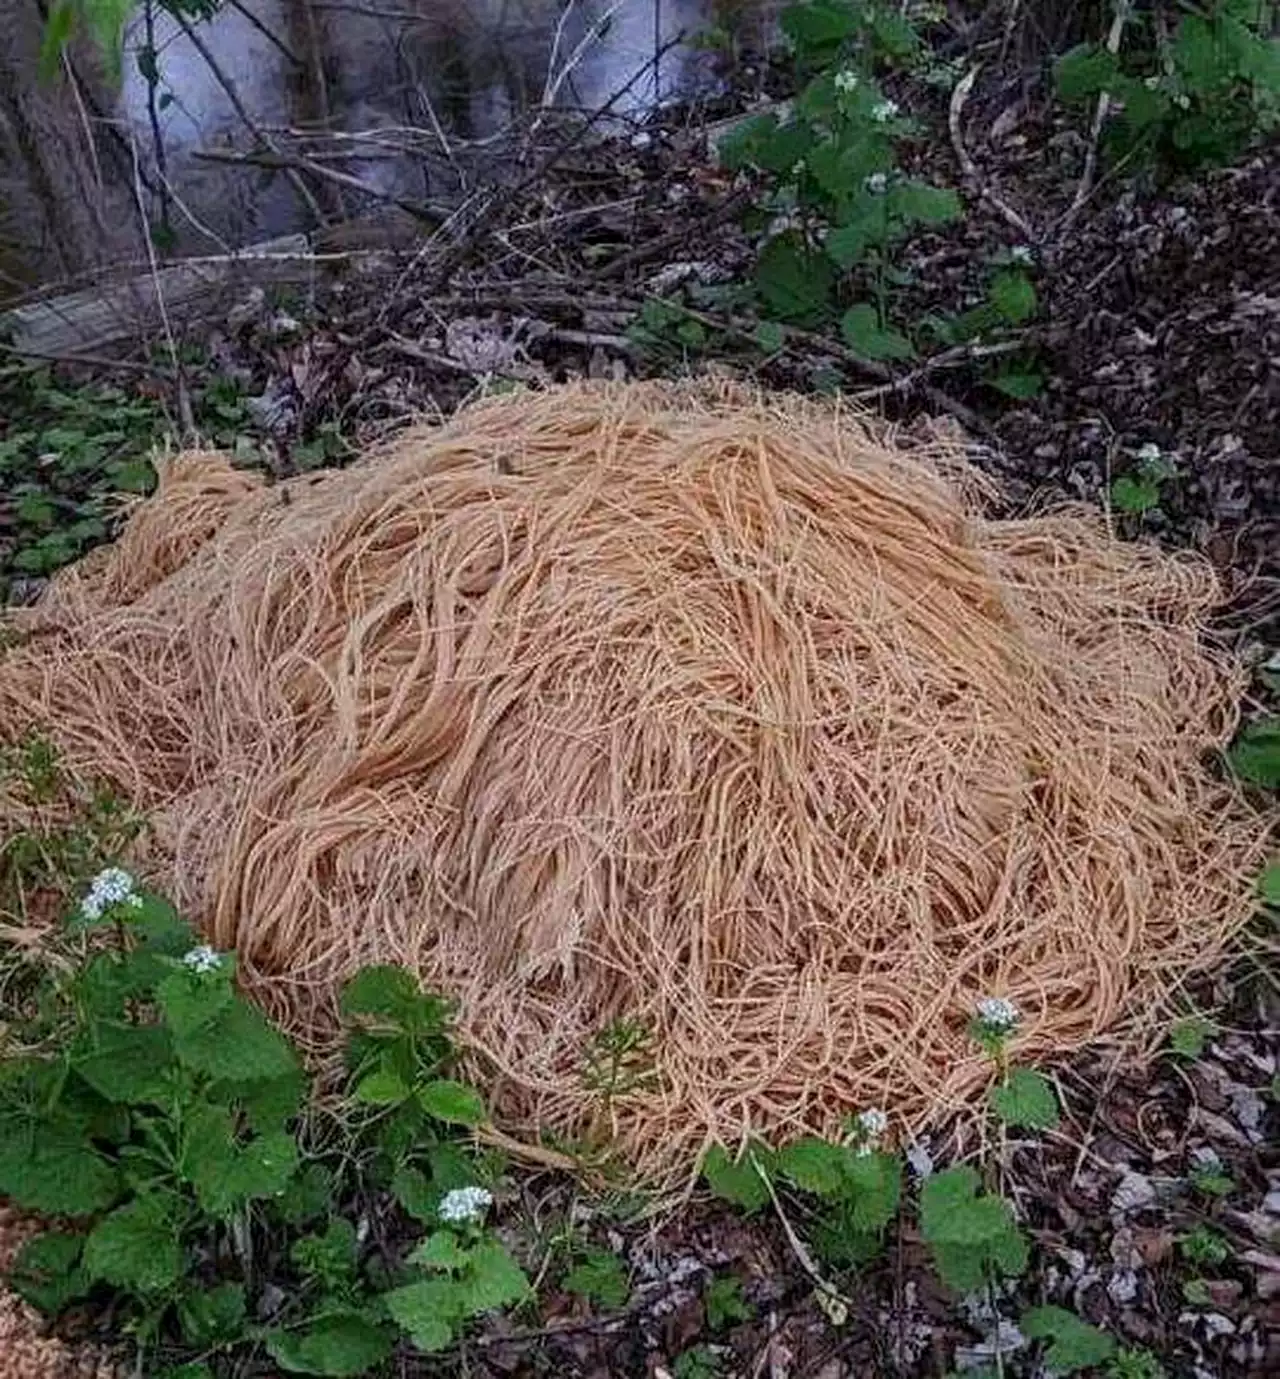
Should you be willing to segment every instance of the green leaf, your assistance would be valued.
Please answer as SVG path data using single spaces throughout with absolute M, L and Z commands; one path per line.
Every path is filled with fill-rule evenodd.
M 371 965 L 358 972 L 344 987 L 340 1001 L 341 1013 L 348 1018 L 363 1018 L 417 1033 L 441 1033 L 448 1027 L 449 1005 L 440 998 L 423 992 L 416 976 L 406 968 L 392 965 Z
M 757 345 L 764 354 L 769 355 L 778 353 L 784 348 L 785 340 L 784 330 L 778 323 L 770 321 L 762 321 L 757 325 L 754 337 Z
M 858 15 L 851 6 L 835 0 L 809 0 L 809 3 L 790 4 L 782 10 L 779 22 L 784 33 L 801 56 L 812 56 L 817 51 L 841 44 L 858 32 Z
M 74 32 L 76 11 L 70 0 L 61 0 L 49 13 L 42 37 L 37 69 L 40 80 L 46 82 L 52 80 L 56 73 L 63 52 Z
M 991 281 L 988 294 L 992 305 L 1004 320 L 1014 325 L 1022 324 L 1035 316 L 1038 304 L 1035 289 L 1028 275 L 1021 271 L 1011 269 L 998 272 Z
M 71 1301 L 84 1295 L 91 1288 L 91 1280 L 80 1263 L 84 1237 L 51 1231 L 34 1237 L 24 1244 L 15 1258 L 7 1281 L 15 1292 L 47 1315 L 56 1315 Z
M 1193 1061 L 1202 1055 L 1208 1039 L 1216 1033 L 1217 1027 L 1214 1022 L 1202 1016 L 1191 1016 L 1177 1021 L 1171 1028 L 1169 1034 L 1169 1042 L 1171 1050 L 1182 1057 Z
M 353 1096 L 357 1102 L 372 1105 L 393 1105 L 405 1100 L 411 1093 L 411 1089 L 395 1072 L 385 1069 L 378 1069 L 361 1080 L 354 1089 Z
M 178 1058 L 191 1069 L 222 1081 L 251 1082 L 282 1077 L 297 1071 L 297 1058 L 287 1040 L 269 1024 L 263 1015 L 240 998 L 236 998 L 213 1021 L 185 1035 L 175 1038 L 174 1045 Z
M 624 1261 L 611 1251 L 596 1249 L 589 1252 L 565 1277 L 562 1285 L 565 1291 L 576 1294 L 609 1309 L 618 1309 L 625 1305 L 630 1293 L 629 1273 Z
M 235 998 L 230 979 L 219 974 L 199 974 L 187 969 L 172 972 L 158 984 L 156 996 L 170 1030 L 179 1039 L 189 1037 L 211 1024 L 227 1009 Z
M 1159 506 L 1161 491 L 1159 480 L 1144 474 L 1120 476 L 1113 481 L 1110 491 L 1111 504 L 1123 512 L 1139 515 Z
M 497 1240 L 485 1240 L 470 1251 L 467 1271 L 462 1283 L 465 1289 L 465 1307 L 470 1314 L 497 1309 L 523 1301 L 532 1293 L 528 1279 L 503 1246 Z
M 59 1136 L 54 1130 L 43 1127 L 34 1130 L 10 1117 L 8 1124 L 0 1124 L 0 1196 L 10 1198 L 20 1206 L 49 1215 L 80 1216 L 96 1212 L 112 1204 L 119 1191 L 119 1176 L 112 1166 L 85 1143 Z
M 994 1088 L 991 1095 L 992 1106 L 997 1116 L 1008 1125 L 1038 1129 L 1049 1129 L 1058 1124 L 1059 1116 L 1057 1096 L 1052 1084 L 1040 1074 L 1028 1068 L 1015 1068 L 1010 1071 L 1005 1085 Z
M 1054 70 L 1058 93 L 1065 101 L 1079 101 L 1086 100 L 1113 86 L 1119 74 L 1119 65 L 1115 55 L 1108 50 L 1091 44 L 1081 44 L 1060 57 Z
M 456 1327 L 465 1315 L 465 1304 L 458 1285 L 446 1278 L 429 1278 L 393 1290 L 382 1296 L 389 1316 L 409 1335 L 415 1347 L 424 1352 L 433 1353 L 447 1348 L 452 1342 Z
M 755 1309 L 744 1296 L 740 1279 L 730 1274 L 714 1277 L 705 1287 L 702 1296 L 707 1325 L 713 1331 L 718 1331 L 736 1322 L 751 1321 L 755 1315 Z
M 282 1368 L 293 1373 L 341 1377 L 362 1375 L 384 1361 L 391 1353 L 393 1342 L 386 1329 L 375 1324 L 358 1312 L 340 1309 L 315 1320 L 300 1331 L 272 1330 L 265 1335 L 266 1349 L 273 1360 Z
M 411 1216 L 420 1221 L 432 1223 L 435 1219 L 435 1210 L 445 1189 L 432 1183 L 421 1170 L 411 1166 L 402 1166 L 395 1171 L 391 1183 L 391 1190 L 394 1197 Z
M 838 1197 L 845 1185 L 845 1168 L 848 1155 L 841 1147 L 815 1137 L 807 1137 L 792 1143 L 779 1152 L 776 1162 L 778 1171 L 800 1189 L 825 1198 Z
M 756 162 L 759 151 L 766 144 L 778 127 L 777 117 L 771 113 L 763 113 L 738 122 L 720 141 L 716 150 L 716 157 L 721 167 L 728 171 L 736 171 Z
M 294 1243 L 290 1251 L 292 1261 L 306 1278 L 316 1281 L 324 1291 L 337 1291 L 353 1278 L 357 1269 L 357 1233 L 354 1225 L 344 1217 L 337 1216 L 330 1220 L 324 1232 L 303 1237 Z
M 153 1026 L 99 1024 L 92 1050 L 74 1055 L 73 1066 L 77 1074 L 100 1095 L 115 1103 L 137 1104 L 162 1100 L 166 1092 L 173 1056 L 169 1035 L 163 1029 Z
M 224 1134 L 201 1137 L 190 1146 L 184 1167 L 202 1208 L 215 1218 L 226 1219 L 248 1201 L 278 1196 L 283 1193 L 297 1166 L 298 1147 L 295 1138 L 286 1131 L 274 1131 L 255 1136 L 241 1148 Z
M 449 1272 L 460 1271 L 468 1265 L 470 1253 L 459 1246 L 457 1239 L 451 1231 L 441 1230 L 433 1233 L 409 1255 L 410 1262 L 429 1270 Z
M 325 1165 L 315 1161 L 304 1164 L 292 1178 L 275 1204 L 275 1211 L 287 1224 L 297 1227 L 308 1225 L 326 1213 L 333 1190 L 333 1175 Z
M 1028 1256 L 1025 1239 L 1018 1230 L 1007 1202 L 997 1196 L 979 1193 L 981 1179 L 967 1164 L 931 1176 L 921 1189 L 921 1232 L 931 1247 L 941 1280 L 957 1292 L 969 1292 L 984 1284 L 991 1275 L 1019 1275 L 1025 1270 Z
M 161 1291 L 175 1283 L 185 1271 L 185 1258 L 172 1221 L 163 1205 L 153 1198 L 143 1196 L 116 1209 L 101 1220 L 89 1235 L 84 1248 L 84 1266 L 89 1276 L 121 1288 L 143 1294 Z
M 1258 892 L 1264 904 L 1268 906 L 1280 908 L 1280 857 L 1270 861 L 1259 876 L 1258 883 Z
M 888 191 L 887 200 L 890 213 L 906 221 L 930 225 L 940 225 L 959 219 L 963 214 L 963 206 L 957 194 L 949 189 L 935 187 L 921 181 L 910 180 L 893 185 Z
M 841 332 L 850 349 L 863 358 L 875 361 L 912 358 L 915 352 L 909 340 L 893 329 L 881 327 L 877 311 L 870 304 L 859 304 L 850 308 L 841 319 Z
M 847 270 L 860 261 L 871 243 L 868 224 L 862 219 L 831 228 L 824 243 L 824 251 L 839 268 Z
M 143 889 L 140 893 L 143 905 L 127 912 L 127 922 L 131 933 L 137 936 L 143 947 L 149 952 L 179 958 L 196 945 L 196 936 L 193 929 L 178 913 L 173 904 L 161 896 Z
M 1044 375 L 1034 372 L 1007 371 L 997 374 L 988 379 L 990 386 L 1005 395 L 1016 400 L 1027 400 L 1038 396 L 1043 389 Z
M 845 1166 L 845 1187 L 842 1195 L 848 1226 L 857 1233 L 873 1233 L 882 1230 L 896 1215 L 901 1194 L 902 1168 L 897 1156 L 881 1152 L 861 1154 L 850 1153 Z
M 253 1129 L 260 1132 L 282 1129 L 297 1115 L 307 1089 L 307 1078 L 299 1067 L 292 1072 L 280 1077 L 239 1083 L 218 1083 L 209 1089 L 210 1099 L 232 1101 L 243 1109 Z
M 1023 1314 L 1018 1327 L 1027 1337 L 1051 1341 L 1043 1357 L 1048 1369 L 1056 1374 L 1069 1374 L 1101 1364 L 1111 1357 L 1115 1349 L 1114 1340 L 1103 1331 L 1083 1321 L 1071 1311 L 1057 1306 L 1047 1305 L 1033 1308 Z
M 762 299 L 773 315 L 785 322 L 803 325 L 819 321 L 829 304 L 834 286 L 834 269 L 826 258 L 811 251 L 797 233 L 789 231 L 769 239 L 760 253 L 755 272 L 756 285 Z
M 731 1203 L 750 1215 L 760 1210 L 770 1201 L 768 1189 L 754 1161 L 758 1156 L 750 1146 L 738 1161 L 731 1160 L 721 1146 L 712 1146 L 703 1157 L 702 1174 L 715 1195 Z
M 483 1100 L 475 1089 L 463 1083 L 447 1080 L 436 1080 L 426 1084 L 418 1091 L 418 1100 L 425 1111 L 434 1118 L 448 1123 L 472 1126 L 486 1124 L 488 1117 Z
M 194 1289 L 184 1292 L 178 1303 L 178 1316 L 184 1339 L 191 1345 L 201 1349 L 232 1343 L 243 1335 L 248 1317 L 244 1284 L 225 1282 L 208 1289 Z
M 1240 733 L 1226 756 L 1236 775 L 1244 781 L 1270 789 L 1280 789 L 1280 716 L 1269 716 L 1248 724 Z

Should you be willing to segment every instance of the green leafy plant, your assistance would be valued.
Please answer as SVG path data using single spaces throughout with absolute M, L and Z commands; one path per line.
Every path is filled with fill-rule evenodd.
M 732 1274 L 723 1274 L 709 1280 L 703 1290 L 702 1298 L 707 1325 L 714 1332 L 719 1332 L 736 1323 L 750 1321 L 755 1317 L 755 1309 L 744 1295 L 741 1281 Z
M 921 1189 L 920 1226 L 943 1283 L 959 1293 L 973 1292 L 1000 1278 L 1020 1276 L 1027 1268 L 1028 1245 L 1017 1227 L 1009 1205 L 1001 1197 L 981 1191 L 981 1179 L 975 1170 L 965 1164 L 931 1176 Z
M 862 1144 L 838 1145 L 810 1136 L 784 1147 L 776 1157 L 776 1173 L 780 1178 L 819 1200 L 822 1209 L 816 1213 L 811 1232 L 814 1246 L 826 1261 L 839 1265 L 863 1263 L 879 1251 L 885 1229 L 896 1215 L 901 1195 L 902 1173 L 900 1158 Z
M 248 1206 L 281 1194 L 298 1166 L 297 1144 L 288 1127 L 306 1086 L 292 1047 L 233 989 L 234 958 L 198 945 L 190 929 L 163 898 L 135 887 L 127 872 L 107 868 L 69 920 L 62 943 L 73 962 L 68 976 L 52 969 L 38 995 L 47 1036 L 36 1046 L 8 1052 L 0 1068 L 0 1192 L 33 1211 L 88 1221 L 77 1252 L 66 1235 L 34 1248 L 46 1299 L 60 1304 L 100 1283 L 123 1294 L 141 1338 L 152 1336 L 173 1309 L 189 1309 L 197 1244 L 242 1227 Z M 218 1315 L 224 1327 L 232 1305 L 227 1299 Z
M 1202 1056 L 1208 1040 L 1217 1032 L 1217 1024 L 1203 1016 L 1195 1015 L 1178 1020 L 1169 1030 L 1169 1045 L 1172 1052 L 1183 1058 L 1193 1061 Z
M 371 968 L 356 975 L 343 991 L 352 1093 L 341 1114 L 347 1130 L 332 1148 L 339 1164 L 360 1166 L 370 1187 L 379 1176 L 432 1231 L 396 1277 L 372 1268 L 352 1223 L 336 1209 L 333 1169 L 304 1155 L 302 1105 L 308 1085 L 293 1047 L 235 987 L 235 957 L 204 946 L 165 898 L 138 886 L 126 871 L 109 865 L 98 872 L 59 930 L 52 932 L 0 1046 L 0 1195 L 58 1222 L 22 1248 L 11 1273 L 12 1286 L 51 1315 L 92 1294 L 106 1298 L 143 1350 L 159 1342 L 208 1355 L 257 1339 L 289 1374 L 363 1375 L 389 1356 L 399 1327 L 424 1349 L 449 1344 L 473 1316 L 520 1301 L 530 1292 L 522 1271 L 483 1220 L 492 1195 L 476 1181 L 496 1168 L 458 1141 L 456 1131 L 488 1120 L 475 1089 L 442 1075 L 453 1056 L 446 1005 L 399 968 Z M 33 873 L 51 886 L 69 860 L 78 866 L 102 846 L 96 833 L 73 844 L 39 833 L 40 846 L 5 854 L 0 901 L 20 918 Z M 39 738 L 6 753 L 0 785 L 34 809 L 65 810 L 65 786 L 56 757 Z M 254 1238 L 268 1228 L 295 1273 L 287 1304 L 266 1326 L 259 1323 Z
M 1249 723 L 1241 730 L 1227 755 L 1228 764 L 1240 779 L 1251 784 L 1274 790 L 1280 790 L 1280 716 L 1267 716 Z
M 621 1018 L 611 1022 L 596 1034 L 589 1044 L 582 1076 L 584 1085 L 599 1101 L 592 1133 L 593 1138 L 612 1135 L 614 1109 L 619 1100 L 654 1087 L 658 1081 L 653 1057 L 651 1032 L 641 1021 Z
M 1194 1189 L 1205 1195 L 1213 1198 L 1229 1196 L 1235 1189 L 1236 1184 L 1234 1179 L 1225 1172 L 1221 1163 L 1215 1155 L 1207 1155 L 1191 1168 L 1189 1179 Z
M 1219 1266 L 1232 1256 L 1231 1246 L 1221 1235 L 1204 1226 L 1198 1226 L 1178 1238 L 1178 1250 L 1182 1257 L 1189 1263 L 1198 1268 Z
M 715 1349 L 705 1345 L 699 1345 L 685 1350 L 677 1356 L 672 1366 L 673 1379 L 717 1379 L 722 1372 L 721 1360 Z
M 1044 1354 L 1045 1365 L 1051 1373 L 1065 1375 L 1103 1364 L 1115 1354 L 1115 1343 L 1105 1332 L 1085 1322 L 1074 1313 L 1058 1306 L 1046 1305 L 1030 1309 L 1020 1317 L 1019 1328 L 1028 1338 L 1048 1341 Z
M 1107 1379 L 1167 1379 L 1166 1370 L 1157 1357 L 1149 1350 L 1138 1348 L 1126 1348 L 1117 1351 L 1105 1365 L 1103 1371 Z
M 609 1250 L 592 1249 L 585 1252 L 563 1280 L 563 1288 L 609 1309 L 618 1309 L 625 1305 L 630 1293 L 629 1275 L 625 1261 Z
M 1059 1116 L 1057 1096 L 1052 1083 L 1041 1074 L 1030 1069 L 1018 1067 L 1010 1069 L 1003 1083 L 992 1090 L 991 1105 L 998 1118 L 1008 1125 L 1033 1129 L 1050 1129 L 1058 1123 Z
M 1182 171 L 1233 161 L 1259 136 L 1280 126 L 1280 45 L 1274 35 L 1274 12 L 1269 0 L 1210 0 L 1202 5 L 1187 5 L 1173 30 L 1131 21 L 1127 31 L 1131 41 L 1119 52 L 1097 43 L 1084 43 L 1064 55 L 1056 65 L 1058 94 L 1067 102 L 1093 102 L 1104 92 L 1109 95 L 1113 115 L 1105 130 L 1105 145 L 1113 160 L 1159 172 Z
M 924 61 L 924 46 L 905 14 L 880 4 L 854 4 L 846 0 L 812 0 L 784 8 L 780 22 L 792 50 L 801 87 L 785 116 L 766 112 L 737 125 L 719 149 L 722 164 L 733 170 L 751 170 L 761 184 L 761 200 L 749 218 L 764 230 L 753 277 L 758 307 L 768 320 L 809 328 L 836 326 L 846 346 L 861 358 L 877 362 L 911 359 L 918 349 L 900 317 L 894 295 L 904 276 L 894 263 L 895 249 L 913 234 L 941 227 L 962 216 L 957 193 L 902 172 L 900 147 L 918 131 L 881 86 L 887 71 L 919 67 Z M 760 341 L 767 353 L 779 347 L 782 338 L 771 334 Z
M 766 1176 L 769 1172 L 774 1158 L 768 1147 L 753 1141 L 735 1160 L 720 1146 L 712 1146 L 704 1156 L 701 1168 L 703 1177 L 715 1195 L 737 1207 L 750 1216 L 769 1204 L 770 1196 Z
M 1112 505 L 1121 512 L 1140 516 L 1160 505 L 1164 483 L 1176 474 L 1174 468 L 1155 445 L 1146 445 L 1139 450 L 1136 464 L 1130 473 L 1118 477 L 1111 483 L 1110 496 Z

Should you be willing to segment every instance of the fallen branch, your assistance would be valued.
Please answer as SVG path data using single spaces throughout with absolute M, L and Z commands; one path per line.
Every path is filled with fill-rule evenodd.
M 1038 242 L 1036 231 L 1024 217 L 994 192 L 980 172 L 965 144 L 962 125 L 963 110 L 980 70 L 980 65 L 974 65 L 954 87 L 949 103 L 948 124 L 952 144 L 961 168 L 962 175 L 981 199 L 985 201 L 994 209 L 1030 243 Z
M 1104 90 L 1099 95 L 1090 129 L 1090 136 L 1083 171 L 1071 204 L 1056 228 L 1059 233 L 1069 227 L 1086 202 L 1093 188 L 1102 130 L 1110 108 L 1111 94 Z M 1132 0 L 1118 0 L 1106 42 L 1106 49 L 1114 56 L 1118 54 L 1123 34 L 1131 9 Z

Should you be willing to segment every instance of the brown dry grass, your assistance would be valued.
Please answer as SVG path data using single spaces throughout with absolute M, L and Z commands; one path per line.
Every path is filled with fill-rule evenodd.
M 148 865 L 221 947 L 236 947 L 253 990 L 298 1031 L 323 1043 L 336 981 L 368 961 L 402 961 L 454 996 L 501 1117 L 528 1132 L 580 1133 L 599 1107 L 583 1080 L 584 1050 L 609 1020 L 635 1018 L 653 1030 L 655 1084 L 612 1107 L 618 1140 L 644 1170 L 671 1172 L 711 1140 L 835 1130 L 846 1112 L 883 1104 L 901 1129 L 967 1104 L 989 1076 L 964 1027 L 978 996 L 1005 994 L 1026 1012 L 1020 1050 L 1031 1058 L 1144 1031 L 1188 971 L 1213 959 L 1245 921 L 1265 827 L 1202 763 L 1232 733 L 1240 676 L 1199 635 L 1219 592 L 1205 564 L 1114 540 L 1096 515 L 1065 511 L 1011 522 L 983 516 L 983 483 L 942 447 L 904 452 L 860 417 L 793 400 L 638 385 L 572 388 L 493 401 L 406 435 L 351 470 L 264 488 L 206 455 L 175 463 L 115 548 L 62 580 L 29 620 L 32 639 L 0 662 L 0 723 L 6 733 L 45 724 L 78 768 L 108 775 L 155 817 L 157 848 Z

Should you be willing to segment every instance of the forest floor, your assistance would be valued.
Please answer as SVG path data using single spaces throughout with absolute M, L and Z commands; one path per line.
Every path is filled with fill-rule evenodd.
M 752 242 L 725 208 L 738 192 L 709 154 L 706 124 L 724 112 L 702 109 L 568 152 L 477 219 L 451 262 L 385 250 L 350 255 L 302 297 L 252 293 L 189 343 L 182 381 L 202 432 L 279 475 L 340 461 L 424 412 L 440 416 L 485 389 L 576 378 L 668 375 L 710 366 L 768 387 L 841 388 L 909 427 L 948 415 L 974 461 L 997 477 L 1008 506 L 1073 499 L 1109 506 L 1118 478 L 1149 484 L 1153 501 L 1115 518 L 1127 536 L 1206 554 L 1232 594 L 1219 634 L 1246 652 L 1257 669 L 1245 711 L 1275 707 L 1280 663 L 1280 148 L 1262 150 L 1236 167 L 1142 193 L 1105 181 L 1066 226 L 1087 136 L 1019 87 L 993 78 L 966 103 L 959 151 L 943 101 L 915 155 L 934 180 L 965 192 L 968 216 L 912 242 L 906 262 L 918 311 L 952 309 L 974 293 L 979 265 L 1020 244 L 1033 250 L 1040 311 L 1024 333 L 1045 383 L 1037 396 L 1015 402 L 985 384 L 972 353 L 893 373 L 866 367 L 821 336 L 804 336 L 765 356 L 739 324 L 731 285 L 749 274 Z M 1059 1301 L 1185 1379 L 1263 1376 L 1280 1368 L 1280 1005 L 1274 928 L 1252 934 L 1237 963 L 1187 996 L 1213 1020 L 1198 1057 L 1163 1051 L 1122 1062 L 1088 1052 L 1052 1068 L 1066 1112 L 1058 1130 L 1005 1146 L 1002 1184 L 1037 1244 L 1034 1268 L 1008 1295 L 1023 1303 Z M 497 1318 L 449 1362 L 422 1363 L 421 1373 L 803 1379 L 932 1374 L 1007 1363 L 1030 1343 L 1006 1322 L 998 1334 L 990 1306 L 960 1310 L 940 1288 L 912 1226 L 897 1227 L 882 1261 L 857 1275 L 849 1320 L 834 1328 L 782 1224 L 698 1200 L 673 1215 L 640 1220 L 551 1176 L 518 1174 L 503 1215 L 519 1248 L 529 1222 L 561 1217 L 629 1263 L 631 1301 L 614 1312 L 544 1289 L 539 1314 Z M 152 351 L 137 371 L 8 372 L 0 477 L 37 458 L 36 480 L 0 493 L 0 573 L 14 602 L 36 595 L 49 568 L 110 532 L 115 480 L 174 398 L 172 361 Z M 707 1306 L 707 1281 L 729 1273 L 739 1280 L 749 1315 L 728 1319 Z M 105 439 L 66 398 L 105 388 L 117 423 Z M 680 303 L 676 316 L 641 315 L 654 299 Z M 74 523 L 91 523 L 68 544 L 50 543 Z M 1158 1379 L 1138 1358 L 1123 1379 Z M 1160 451 L 1159 473 L 1142 471 L 1152 446 Z

